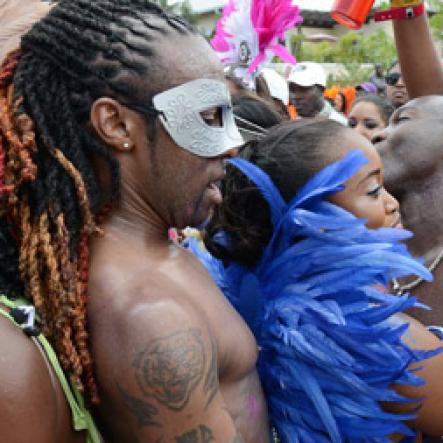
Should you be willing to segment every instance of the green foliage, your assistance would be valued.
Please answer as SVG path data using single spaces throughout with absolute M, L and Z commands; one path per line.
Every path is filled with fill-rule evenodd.
M 195 25 L 198 21 L 198 17 L 194 12 L 193 14 L 192 8 L 188 0 L 180 1 L 171 3 L 170 0 L 151 0 L 160 6 L 164 9 L 171 12 L 181 16 L 191 24 Z
M 339 74 L 333 75 L 329 75 L 327 81 L 327 86 L 330 87 L 334 85 L 344 86 L 348 86 L 352 85 L 355 86 L 364 82 L 373 74 L 373 68 L 362 65 L 359 63 L 351 62 L 347 62 L 342 64 L 344 69 L 341 69 Z
M 364 64 L 370 64 L 381 63 L 386 69 L 396 57 L 396 50 L 394 40 L 382 30 L 378 30 L 367 37 L 360 33 L 356 32 L 349 32 L 340 38 L 337 43 L 324 42 L 318 43 L 314 43 L 306 42 L 306 35 L 299 33 L 291 37 L 291 49 L 299 61 L 313 61 L 321 63 L 338 63 L 343 65 L 342 75 L 331 77 L 328 83 L 333 84 L 347 85 L 351 84 L 355 85 L 367 80 L 373 72 L 372 68 L 361 66 Z
M 441 44 L 443 44 L 443 3 L 439 0 L 430 0 L 429 3 L 430 10 L 431 10 L 435 13 L 430 20 L 430 23 L 434 39 Z
M 293 52 L 299 60 L 308 60 L 327 63 L 382 63 L 386 69 L 396 57 L 396 50 L 394 40 L 382 30 L 380 30 L 365 38 L 361 33 L 349 32 L 342 37 L 337 43 L 324 42 L 318 43 L 313 43 L 305 42 L 306 37 L 303 33 L 292 36 L 291 43 L 291 47 Z

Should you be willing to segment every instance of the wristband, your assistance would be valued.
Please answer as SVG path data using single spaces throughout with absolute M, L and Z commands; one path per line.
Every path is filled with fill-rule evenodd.
M 423 3 L 423 0 L 391 0 L 391 8 L 399 8 L 404 7 L 417 6 L 422 3 Z
M 411 19 L 422 15 L 425 11 L 425 7 L 424 3 L 420 3 L 419 5 L 415 6 L 395 8 L 388 10 L 382 11 L 378 11 L 374 13 L 374 21 L 378 22 L 390 20 L 398 20 Z

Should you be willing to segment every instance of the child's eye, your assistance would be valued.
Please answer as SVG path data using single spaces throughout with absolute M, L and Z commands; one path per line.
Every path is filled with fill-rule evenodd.
M 377 198 L 380 194 L 380 192 L 382 188 L 381 186 L 377 186 L 376 188 L 372 189 L 373 190 L 367 192 L 367 196 L 368 195 L 372 197 Z

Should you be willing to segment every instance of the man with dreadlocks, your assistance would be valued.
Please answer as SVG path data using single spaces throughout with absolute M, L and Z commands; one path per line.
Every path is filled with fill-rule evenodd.
M 97 442 L 101 440 L 82 399 L 91 407 L 104 439 L 109 442 L 268 442 L 270 438 L 266 407 L 256 372 L 257 347 L 252 334 L 203 269 L 189 253 L 168 242 L 168 227 L 201 226 L 221 199 L 218 183 L 224 175 L 224 161 L 241 141 L 230 110 L 230 100 L 221 69 L 207 43 L 187 23 L 144 0 L 62 0 L 22 38 L 20 49 L 8 55 L 0 70 L 0 350 L 0 416 L 2 442 Z M 70 426 L 70 411 L 75 429 L 89 431 L 75 433 Z

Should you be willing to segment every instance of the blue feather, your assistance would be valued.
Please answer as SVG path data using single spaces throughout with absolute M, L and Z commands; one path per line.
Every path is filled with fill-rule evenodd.
M 388 435 L 398 432 L 410 437 L 415 434 L 403 423 L 415 417 L 414 411 L 406 414 L 396 414 L 383 411 L 379 402 L 414 403 L 391 390 L 393 384 L 421 385 L 420 372 L 407 369 L 410 364 L 436 355 L 440 350 L 429 352 L 410 349 L 401 339 L 408 326 L 392 320 L 392 315 L 419 304 L 413 296 L 398 297 L 379 291 L 375 284 L 385 284 L 395 277 L 416 275 L 429 281 L 432 276 L 419 261 L 412 258 L 401 241 L 410 237 L 411 233 L 403 230 L 386 229 L 370 230 L 365 227 L 365 221 L 356 219 L 353 215 L 327 201 L 328 196 L 343 188 L 343 184 L 368 161 L 359 151 L 352 151 L 344 159 L 329 166 L 312 178 L 287 205 L 270 178 L 257 167 L 239 158 L 231 162 L 255 183 L 269 204 L 274 228 L 273 236 L 254 270 L 232 263 L 227 266 L 190 242 L 190 248 L 205 265 L 219 286 L 253 331 L 261 351 L 257 367 L 266 396 L 271 421 L 283 443 L 389 443 Z M 219 241 L 229 247 L 229 238 L 221 233 Z

